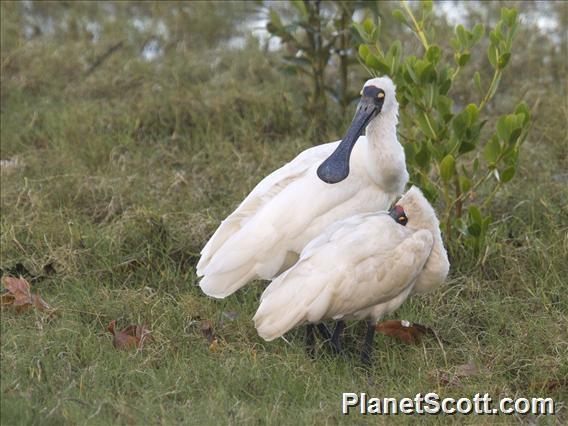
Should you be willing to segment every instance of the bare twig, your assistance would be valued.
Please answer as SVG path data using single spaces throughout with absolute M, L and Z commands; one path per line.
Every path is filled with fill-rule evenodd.
M 124 43 L 123 41 L 119 41 L 107 49 L 104 54 L 100 55 L 87 70 L 85 73 L 85 77 L 87 77 L 91 74 L 107 60 L 111 55 L 122 47 Z

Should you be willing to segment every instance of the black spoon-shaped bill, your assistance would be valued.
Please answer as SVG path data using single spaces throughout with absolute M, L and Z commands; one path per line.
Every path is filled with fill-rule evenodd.
M 340 182 L 348 177 L 349 173 L 349 164 L 351 153 L 358 139 L 364 131 L 369 123 L 381 110 L 384 100 L 384 91 L 375 87 L 366 87 L 351 124 L 344 137 L 334 152 L 321 164 L 317 170 L 318 177 L 323 181 L 329 184 L 334 184 Z

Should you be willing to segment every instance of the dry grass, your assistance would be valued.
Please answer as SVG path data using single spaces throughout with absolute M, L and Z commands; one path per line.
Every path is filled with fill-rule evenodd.
M 222 302 L 205 298 L 196 286 L 194 268 L 200 248 L 221 221 L 262 177 L 319 139 L 305 135 L 307 124 L 296 102 L 303 94 L 293 92 L 294 83 L 277 73 L 263 54 L 255 49 L 226 54 L 211 70 L 211 58 L 198 57 L 172 62 L 160 69 L 149 63 L 116 57 L 87 78 L 82 77 L 71 46 L 32 45 L 3 57 L 1 111 L 1 160 L 18 159 L 17 166 L 2 166 L 1 217 L 1 268 L 8 273 L 21 262 L 31 274 L 41 274 L 44 265 L 52 264 L 56 272 L 32 285 L 47 301 L 59 308 L 59 315 L 49 321 L 31 311 L 20 316 L 4 309 L 1 322 L 2 424 L 25 424 L 260 423 L 275 424 L 408 422 L 406 418 L 375 419 L 340 415 L 341 392 L 365 392 L 379 396 L 402 397 L 428 391 L 458 397 L 487 392 L 494 396 L 553 396 L 557 402 L 558 416 L 541 420 L 545 425 L 566 422 L 565 404 L 568 354 L 566 279 L 568 268 L 565 112 L 550 105 L 563 105 L 562 95 L 549 93 L 550 102 L 542 105 L 523 155 L 521 170 L 510 187 L 496 198 L 489 248 L 480 264 L 466 253 L 454 253 L 451 277 L 444 288 L 428 296 L 407 302 L 395 316 L 429 325 L 438 331 L 444 343 L 426 339 L 421 346 L 405 346 L 383 337 L 377 338 L 375 363 L 368 372 L 353 357 L 334 358 L 323 352 L 313 361 L 304 352 L 301 330 L 289 336 L 290 345 L 282 341 L 266 344 L 256 334 L 251 321 L 262 285 L 251 286 Z M 105 326 L 114 318 L 119 324 L 146 323 L 156 339 L 139 353 L 115 352 Z M 486 370 L 448 385 L 440 377 L 471 361 Z M 431 423 L 513 423 L 513 418 L 427 418 L 421 420 Z M 201 333 L 200 320 L 211 319 L 220 343 L 213 353 Z M 359 325 L 349 327 L 346 346 L 355 353 L 362 331 Z

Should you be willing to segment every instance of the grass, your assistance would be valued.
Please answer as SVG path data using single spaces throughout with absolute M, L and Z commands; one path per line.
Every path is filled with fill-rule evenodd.
M 206 298 L 197 287 L 194 269 L 201 248 L 219 223 L 262 177 L 319 140 L 311 135 L 297 101 L 303 95 L 293 81 L 278 74 L 267 57 L 253 47 L 242 53 L 225 53 L 217 63 L 206 56 L 171 59 L 162 69 L 143 61 L 127 61 L 118 54 L 86 79 L 71 47 L 29 43 L 25 49 L 2 54 L 1 160 L 18 159 L 18 165 L 2 167 L 1 205 L 1 268 L 8 273 L 20 262 L 31 274 L 42 274 L 42 267 L 51 263 L 56 271 L 31 287 L 59 310 L 52 320 L 30 310 L 21 315 L 3 309 L 1 321 L 1 424 L 325 424 L 408 423 L 409 418 L 370 418 L 340 415 L 341 392 L 365 392 L 376 396 L 403 397 L 433 391 L 443 396 L 464 397 L 480 392 L 496 397 L 554 397 L 558 414 L 554 417 L 421 417 L 425 423 L 498 423 L 533 422 L 559 424 L 566 422 L 568 336 L 566 285 L 568 270 L 565 110 L 562 94 L 550 93 L 535 118 L 535 127 L 525 146 L 519 174 L 493 204 L 495 222 L 483 261 L 478 264 L 468 253 L 453 253 L 451 277 L 441 290 L 409 301 L 393 316 L 429 325 L 439 332 L 443 342 L 427 339 L 419 346 L 402 345 L 380 335 L 376 342 L 375 363 L 367 371 L 352 356 L 333 358 L 321 350 L 314 361 L 305 354 L 301 330 L 288 336 L 290 341 L 263 342 L 256 334 L 251 319 L 263 286 L 257 283 L 220 302 Z M 116 352 L 105 327 L 116 318 L 120 326 L 144 322 L 153 332 L 154 342 L 138 352 Z M 481 367 L 480 372 L 449 384 L 441 378 L 469 361 Z M 211 320 L 219 340 L 217 351 L 211 351 L 200 330 L 202 320 Z M 361 325 L 352 324 L 348 330 L 345 344 L 354 355 L 362 335 Z

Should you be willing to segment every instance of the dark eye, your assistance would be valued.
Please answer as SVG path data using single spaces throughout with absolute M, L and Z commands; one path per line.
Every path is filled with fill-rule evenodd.
M 404 214 L 402 215 L 398 218 L 398 223 L 404 226 L 406 225 L 408 219 L 407 218 Z

